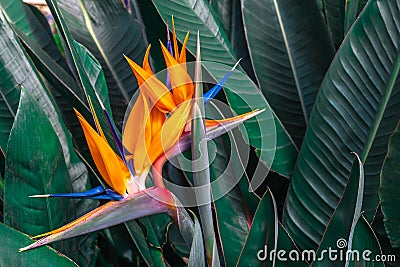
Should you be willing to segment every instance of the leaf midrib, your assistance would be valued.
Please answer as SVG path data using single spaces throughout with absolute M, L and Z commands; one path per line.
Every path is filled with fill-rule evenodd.
M 275 8 L 278 21 L 281 31 L 289 61 L 296 87 L 297 92 L 299 99 L 306 127 L 308 126 L 308 119 L 306 107 L 304 103 L 303 94 L 302 96 L 299 79 L 297 74 L 296 69 L 292 55 L 291 49 L 289 45 L 289 43 L 285 29 L 284 25 L 283 24 L 282 18 L 277 0 L 274 0 L 274 6 Z
M 400 53 L 399 53 L 396 60 L 396 63 L 390 77 L 390 79 L 386 89 L 384 97 L 381 104 L 376 118 L 373 125 L 372 129 L 368 138 L 368 141 L 361 157 L 361 162 L 365 163 L 371 149 L 376 136 L 380 125 L 387 107 L 391 95 L 393 91 L 394 86 L 399 74 L 400 68 Z

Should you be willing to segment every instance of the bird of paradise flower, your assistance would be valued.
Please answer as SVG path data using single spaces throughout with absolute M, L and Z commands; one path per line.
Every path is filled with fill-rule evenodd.
M 165 187 L 159 171 L 167 158 L 175 156 L 190 146 L 190 118 L 193 101 L 194 84 L 186 69 L 186 46 L 189 34 L 187 34 L 179 54 L 175 30 L 173 26 L 172 33 L 173 46 L 169 38 L 166 46 L 160 42 L 165 61 L 168 69 L 168 77 L 165 85 L 154 75 L 149 63 L 150 45 L 147 50 L 141 67 L 130 59 L 126 58 L 139 84 L 139 95 L 127 119 L 121 141 L 109 115 L 103 108 L 105 114 L 115 142 L 118 148 L 119 155 L 110 146 L 103 132 L 93 108 L 91 108 L 96 127 L 96 131 L 79 112 L 75 111 L 83 130 L 91 155 L 98 170 L 104 180 L 113 189 L 106 189 L 100 186 L 86 192 L 61 194 L 39 195 L 32 197 L 62 197 L 104 199 L 111 200 L 105 204 L 75 220 L 55 230 L 33 237 L 41 239 L 19 250 L 24 251 L 53 242 L 95 231 L 133 219 L 163 212 L 168 213 L 177 223 L 182 212 L 178 210 L 174 196 Z M 258 110 L 224 120 L 205 120 L 206 134 L 209 139 L 215 138 L 238 126 L 245 121 L 259 114 L 264 110 Z M 237 63 L 218 84 L 204 94 L 204 103 L 210 101 L 221 89 L 223 85 L 237 66 Z M 153 176 L 154 186 L 146 189 L 145 182 L 152 167 L 155 171 Z M 89 98 L 89 105 L 92 106 Z M 200 45 L 198 40 L 198 50 Z

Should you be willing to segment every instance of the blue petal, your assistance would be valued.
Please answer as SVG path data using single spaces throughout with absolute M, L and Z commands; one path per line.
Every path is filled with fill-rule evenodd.
M 54 194 L 50 194 L 49 197 L 62 198 L 77 198 L 105 200 L 121 200 L 123 197 L 114 191 L 110 189 L 105 189 L 101 186 L 99 186 L 85 192 L 71 193 Z
M 213 87 L 205 93 L 204 94 L 204 103 L 207 103 L 213 99 L 219 92 L 222 88 L 224 84 L 228 79 L 236 68 L 240 61 L 240 59 L 229 72 Z

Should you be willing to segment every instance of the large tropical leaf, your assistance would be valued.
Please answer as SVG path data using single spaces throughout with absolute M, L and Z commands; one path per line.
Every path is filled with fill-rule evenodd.
M 6 224 L 30 235 L 37 235 L 62 225 L 75 217 L 75 206 L 73 200 L 49 199 L 30 199 L 30 195 L 55 192 L 72 191 L 72 185 L 65 162 L 62 149 L 58 138 L 46 115 L 35 100 L 24 90 L 22 90 L 18 109 L 7 146 L 6 155 L 4 218 Z M 72 243 L 68 242 L 60 245 L 59 249 L 70 252 L 74 249 Z
M 25 245 L 32 241 L 27 235 L 20 232 L 0 222 L 0 238 L 2 241 L 2 246 L 0 246 L 0 265 L 3 266 L 63 266 L 78 266 L 74 262 L 58 252 L 48 247 L 44 247 L 32 253 L 21 254 L 17 251 L 20 247 Z
M 400 128 L 400 122 L 396 128 L 396 129 L 392 135 L 390 140 L 388 153 L 383 166 L 380 184 L 379 194 L 382 211 L 384 218 L 384 223 L 387 234 L 391 241 L 392 247 L 400 247 L 400 230 L 398 226 L 400 221 L 400 214 L 397 206 L 400 200 L 400 197 L 397 191 L 399 187 L 398 185 L 400 182 L 398 178 L 400 174 Z
M 297 152 L 292 140 L 280 122 L 273 113 L 267 102 L 257 86 L 253 83 L 249 77 L 240 71 L 235 71 L 225 84 L 225 93 L 228 101 L 233 110 L 238 114 L 242 114 L 251 110 L 260 109 L 265 109 L 267 110 L 254 119 L 250 120 L 245 123 L 249 138 L 248 142 L 257 149 L 260 158 L 264 163 L 275 171 L 283 174 L 284 176 L 289 177 L 292 171 Z M 204 0 L 198 0 L 193 3 L 186 1 L 173 0 L 168 2 L 157 0 L 152 0 L 162 19 L 166 22 L 170 22 L 173 14 L 175 18 L 175 27 L 177 31 L 177 36 L 182 42 L 187 32 L 199 32 L 202 44 L 202 55 L 203 65 L 216 81 L 221 80 L 224 76 L 236 62 L 236 57 L 227 37 L 224 32 L 219 23 L 211 12 L 208 3 Z M 189 38 L 187 47 L 192 54 L 195 54 L 196 48 L 196 42 L 193 36 Z
M 101 64 L 103 68 L 109 91 L 109 95 L 114 118 L 118 125 L 122 127 L 122 122 L 130 99 L 137 88 L 137 83 L 123 55 L 127 56 L 138 63 L 142 61 L 145 51 L 145 47 L 140 26 L 122 5 L 121 1 L 117 0 L 105 1 L 83 0 L 60 0 L 59 6 L 71 32 L 75 39 L 86 47 L 94 54 Z
M 298 1 L 294 2 L 289 0 L 284 1 L 264 0 L 242 0 L 244 25 L 251 57 L 258 80 L 262 90 L 269 103 L 296 143 L 300 147 L 307 127 L 314 102 L 323 78 L 334 55 L 334 48 L 316 2 L 312 0 Z
M 347 244 L 351 244 L 351 240 L 353 239 L 354 230 L 361 215 L 361 210 L 363 198 L 364 182 L 364 172 L 362 164 L 358 156 L 356 155 L 347 185 L 339 203 L 326 228 L 321 242 L 319 245 L 317 252 L 317 256 L 322 259 L 313 263 L 313 266 L 327 266 L 325 265 L 334 266 L 343 266 L 343 259 L 339 260 L 333 260 L 329 257 L 322 257 L 323 253 L 330 248 L 337 248 L 340 250 L 345 249 Z
M 298 160 L 288 192 L 284 213 L 284 223 L 299 247 L 315 249 L 344 189 L 352 164 L 352 150 L 360 156 L 365 168 L 365 186 L 363 202 L 363 209 L 368 220 L 372 219 L 378 204 L 378 194 L 379 174 L 386 154 L 388 140 L 399 119 L 400 86 L 398 79 L 400 64 L 400 26 L 400 3 L 395 0 L 386 1 L 376 0 L 368 3 L 364 11 L 347 36 L 331 65 L 322 84 Z

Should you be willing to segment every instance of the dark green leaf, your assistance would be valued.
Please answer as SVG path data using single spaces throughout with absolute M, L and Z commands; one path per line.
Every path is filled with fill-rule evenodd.
M 316 96 L 326 71 L 334 55 L 334 48 L 316 2 L 308 0 L 294 2 L 289 0 L 284 1 L 262 0 L 243 0 L 242 5 L 245 31 L 255 72 L 263 93 L 271 106 L 296 143 L 300 147 L 307 127 Z
M 236 263 L 247 236 L 249 229 L 250 220 L 251 220 L 249 211 L 238 186 L 235 186 L 239 179 L 245 179 L 247 177 L 235 176 L 232 164 L 242 164 L 238 161 L 232 162 L 229 157 L 234 155 L 227 153 L 224 147 L 226 145 L 221 138 L 213 139 L 215 150 L 215 156 L 210 167 L 211 182 L 218 231 L 221 240 L 224 259 L 227 266 L 234 266 Z
M 182 258 L 189 258 L 190 251 L 189 247 L 186 243 L 178 229 L 176 224 L 172 224 L 168 229 L 168 237 L 169 243 L 171 247 L 176 254 Z
M 364 11 L 347 36 L 331 65 L 324 80 L 314 108 L 289 189 L 285 207 L 284 224 L 298 245 L 303 249 L 316 247 L 345 187 L 352 164 L 352 151 L 359 155 L 364 165 L 365 175 L 365 185 L 363 207 L 366 219 L 371 220 L 378 205 L 378 194 L 379 174 L 386 154 L 388 141 L 399 119 L 400 87 L 398 76 L 400 65 L 400 48 L 397 44 L 400 40 L 400 9 L 399 2 L 394 0 L 375 0 L 369 1 Z
M 328 28 L 331 34 L 336 47 L 338 48 L 343 40 L 344 36 L 344 29 L 345 7 L 345 0 L 323 0 L 324 4 L 324 9 L 325 17 L 327 22 Z
M 60 8 L 71 32 L 75 39 L 89 49 L 96 57 L 102 65 L 109 90 L 109 95 L 114 118 L 118 125 L 122 127 L 125 111 L 132 96 L 138 86 L 136 81 L 126 61 L 123 56 L 124 54 L 136 62 L 141 63 L 145 51 L 145 47 L 140 26 L 122 5 L 121 1 L 117 0 L 105 1 L 83 0 L 63 0 L 59 2 Z
M 46 52 L 56 62 L 61 66 L 67 71 L 69 70 L 67 65 L 65 61 L 57 47 L 54 40 L 47 21 L 43 22 L 43 17 L 37 9 L 24 3 L 20 0 L 2 0 L 0 4 L 4 13 L 9 21 L 14 27 L 27 36 Z
M 2 21 L 1 26 L 2 42 L 7 49 L 3 49 L 3 55 L 2 53 L 4 67 L 2 69 L 6 76 L 7 85 L 5 88 L 19 94 L 21 85 L 25 86 L 26 90 L 37 100 L 42 107 L 59 139 L 63 153 L 63 157 L 68 170 L 68 174 L 74 191 L 85 191 L 88 179 L 86 168 L 80 160 L 74 151 L 72 141 L 58 111 L 55 107 L 52 97 L 43 85 L 30 60 L 24 53 L 12 30 L 2 16 Z M 92 259 L 90 246 L 94 247 L 94 243 L 90 241 L 87 246 L 81 243 L 82 249 L 78 252 L 86 253 L 87 251 Z M 87 211 L 87 209 L 94 208 L 88 204 L 86 206 L 82 206 L 85 210 L 79 209 L 78 213 Z
M 384 262 L 387 260 L 384 260 L 389 255 L 383 255 L 378 241 L 376 236 L 371 227 L 365 218 L 361 215 L 358 220 L 355 226 L 353 233 L 353 237 L 351 243 L 349 243 L 348 249 L 352 251 L 358 251 L 358 259 L 355 253 L 354 258 L 350 257 L 349 261 L 348 259 L 349 266 L 358 266 L 362 267 L 367 266 L 385 266 Z M 388 261 L 393 261 L 393 257 L 392 260 L 389 259 Z
M 61 35 L 63 39 L 66 43 L 68 48 L 65 52 L 69 58 L 73 59 L 73 64 L 78 74 L 80 83 L 85 92 L 86 98 L 90 98 L 93 104 L 94 109 L 98 118 L 100 125 L 111 147 L 113 147 L 116 152 L 117 149 L 112 137 L 112 135 L 108 125 L 107 120 L 103 111 L 99 100 L 96 95 L 96 91 L 95 88 L 91 82 L 93 75 L 98 76 L 98 71 L 94 73 L 87 71 L 82 60 L 86 58 L 87 54 L 78 53 L 76 47 L 76 43 L 69 31 L 67 25 L 62 16 L 58 7 L 57 3 L 53 0 L 48 0 L 46 2 L 50 9 L 54 18 Z M 85 118 L 88 120 L 90 118 Z
M 322 259 L 313 263 L 313 266 L 343 266 L 345 258 L 334 260 L 329 257 L 323 257 L 323 251 L 328 251 L 329 248 L 339 249 L 340 250 L 346 247 L 345 244 L 351 244 L 347 241 L 352 240 L 354 228 L 356 227 L 357 222 L 360 217 L 363 198 L 364 182 L 363 166 L 358 156 L 356 155 L 348 182 L 342 197 L 326 228 L 321 242 L 317 251 L 317 257 Z M 341 242 L 345 245 L 342 248 Z
M 151 258 L 155 266 L 166 266 L 165 257 L 162 250 L 162 245 L 159 240 L 157 234 L 158 234 L 155 230 L 149 217 L 145 217 L 139 219 L 143 226 L 143 231 L 145 235 L 145 239 L 147 242 L 148 247 Z
M 59 140 L 53 128 L 45 114 L 38 104 L 26 91 L 22 90 L 19 106 L 7 146 L 6 157 L 4 219 L 6 224 L 31 235 L 37 235 L 57 228 L 70 221 L 75 217 L 73 200 L 53 199 L 30 199 L 30 195 L 51 193 L 56 192 L 72 192 L 72 186 Z M 70 242 L 61 244 L 60 249 L 71 252 L 74 248 Z
M 292 171 L 297 152 L 292 140 L 280 122 L 273 113 L 265 99 L 255 84 L 248 77 L 240 71 L 235 71 L 225 84 L 225 92 L 228 101 L 233 110 L 238 114 L 242 114 L 251 110 L 266 108 L 266 111 L 261 114 L 254 119 L 245 122 L 246 129 L 249 137 L 248 142 L 258 150 L 259 157 L 267 166 L 289 178 Z M 187 31 L 194 32 L 199 31 L 202 42 L 202 64 L 211 74 L 216 81 L 220 80 L 230 69 L 236 63 L 236 57 L 226 35 L 220 29 L 221 27 L 211 12 L 207 2 L 204 0 L 198 0 L 191 4 L 187 2 L 182 3 L 181 1 L 175 0 L 167 2 L 159 0 L 152 0 L 162 18 L 165 22 L 170 22 L 173 14 L 175 18 L 175 25 L 178 39 L 182 41 L 185 36 Z M 192 35 L 189 39 L 187 46 L 188 50 L 195 54 L 196 48 L 196 42 Z
M 372 226 L 381 246 L 382 252 L 387 255 L 394 255 L 395 259 L 400 259 L 400 247 L 394 249 L 391 245 L 390 240 L 387 235 L 384 224 L 383 219 L 384 221 L 384 217 L 382 213 L 381 208 L 378 208 L 378 210 L 375 216 Z M 391 260 L 386 262 L 385 265 L 389 267 L 396 267 L 396 261 Z
M 253 69 L 252 63 L 250 57 L 246 39 L 245 34 L 242 15 L 241 4 L 241 0 L 213 0 L 209 2 L 216 16 L 219 20 L 228 38 L 237 57 L 241 59 L 240 64 L 253 81 L 256 80 Z
M 346 1 L 345 11 L 344 32 L 346 35 L 355 21 L 366 4 L 368 2 L 365 0 L 350 0 Z
M 75 41 L 75 47 L 77 52 L 80 57 L 83 66 L 88 76 L 90 82 L 92 86 L 96 92 L 104 106 L 108 114 L 112 115 L 108 93 L 108 90 L 102 68 L 97 60 L 88 49 L 79 43 Z
M 125 223 L 125 226 L 129 233 L 132 240 L 135 244 L 144 260 L 148 266 L 155 266 L 150 253 L 150 250 L 145 237 L 142 230 L 136 221 L 132 220 Z
M 32 241 L 28 236 L 2 223 L 0 223 L 0 239 L 2 240 L 2 244 L 0 247 L 0 266 L 34 266 L 38 267 L 43 266 L 66 266 L 79 266 L 71 260 L 64 256 L 58 252 L 48 247 L 43 247 L 37 250 L 24 253 L 19 253 L 18 250 L 19 248 L 28 244 Z
M 379 194 L 382 211 L 384 218 L 384 223 L 387 234 L 391 241 L 393 247 L 400 247 L 400 231 L 399 227 L 400 219 L 400 213 L 397 205 L 400 203 L 400 197 L 398 193 L 398 189 L 400 186 L 400 182 L 398 178 L 400 175 L 400 131 L 399 133 L 400 124 L 398 124 L 390 139 L 389 148 L 383 167 L 380 182 Z
M 276 250 L 278 241 L 278 221 L 275 201 L 269 189 L 262 198 L 257 209 L 251 225 L 251 227 L 236 266 L 264 266 L 265 262 L 257 257 L 259 251 L 264 250 L 265 246 L 270 250 L 265 252 L 268 256 L 270 255 L 269 251 L 273 250 Z M 272 259 L 268 257 L 266 258 L 267 262 L 267 266 L 274 266 L 276 259 L 274 255 Z
M 231 36 L 231 32 L 232 28 L 231 29 L 232 17 L 232 6 L 233 0 L 210 0 L 210 5 L 218 18 L 220 22 L 220 23 L 224 30 L 227 36 Z

